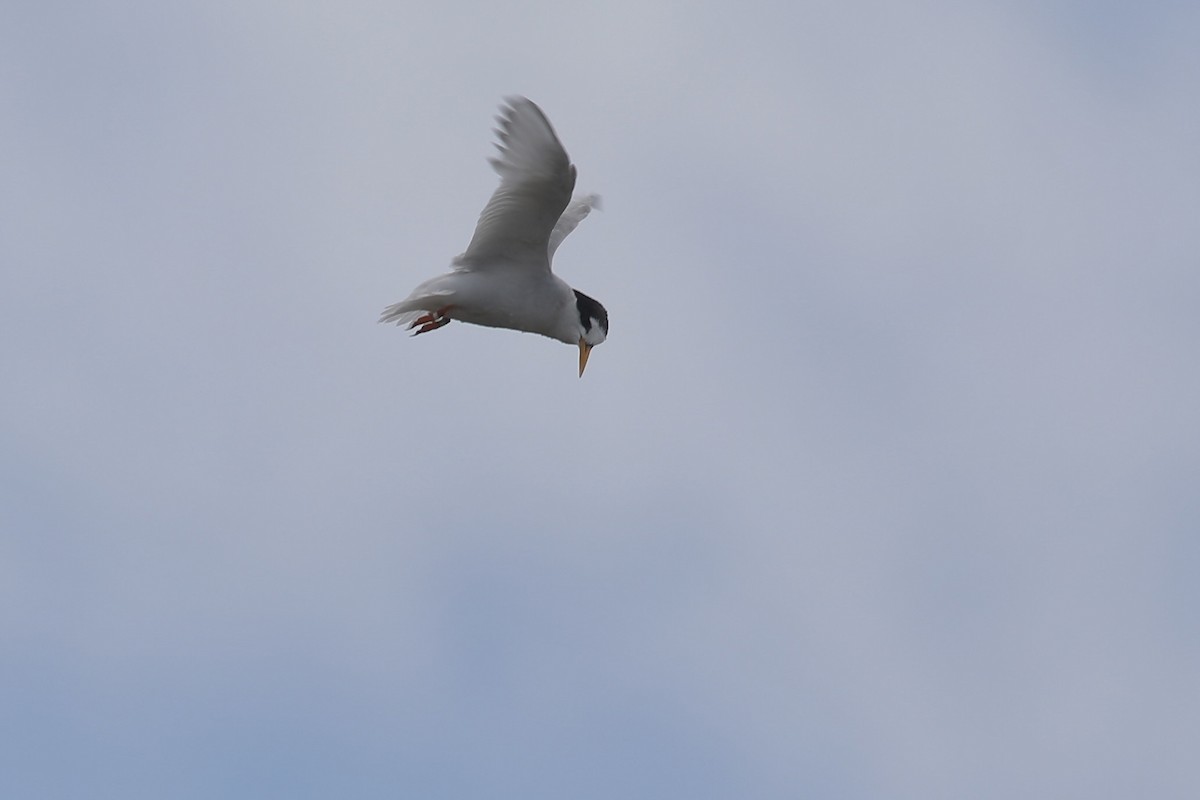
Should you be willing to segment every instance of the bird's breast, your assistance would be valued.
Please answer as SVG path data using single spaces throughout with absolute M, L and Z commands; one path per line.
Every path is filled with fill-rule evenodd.
M 558 282 L 552 275 L 532 276 L 500 270 L 486 270 L 464 273 L 456 289 L 454 307 L 450 317 L 473 324 L 551 335 L 564 301 Z

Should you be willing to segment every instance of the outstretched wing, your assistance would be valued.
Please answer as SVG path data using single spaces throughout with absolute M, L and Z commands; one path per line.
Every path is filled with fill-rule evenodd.
M 499 262 L 548 271 L 551 235 L 570 200 L 576 177 L 576 171 L 549 122 L 538 106 L 524 97 L 508 98 L 498 118 L 498 157 L 489 160 L 502 180 L 482 212 L 467 250 L 454 261 L 457 267 L 465 269 L 480 269 Z
M 601 209 L 601 197 L 596 194 L 590 194 L 573 200 L 564 211 L 550 234 L 548 246 L 548 257 L 551 261 L 555 252 L 561 243 L 578 225 L 590 212 L 594 208 Z

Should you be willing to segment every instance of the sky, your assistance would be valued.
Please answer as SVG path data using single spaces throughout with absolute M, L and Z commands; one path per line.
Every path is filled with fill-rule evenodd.
M 0 796 L 36 798 L 1055 798 L 1196 797 L 1200 791 L 1200 371 L 1200 105 L 1200 7 L 1182 2 L 666 3 L 175 2 L 17 3 L 0 10 Z M 577 188 L 605 200 L 556 253 L 555 272 L 608 307 L 612 331 L 578 379 L 575 349 L 541 337 L 456 324 L 415 340 L 374 320 L 463 249 L 497 178 L 487 166 L 496 106 L 518 93 L 543 107 L 580 172 Z

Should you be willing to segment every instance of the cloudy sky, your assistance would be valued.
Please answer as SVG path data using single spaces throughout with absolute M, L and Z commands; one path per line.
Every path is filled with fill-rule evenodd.
M 16 798 L 831 798 L 1194 797 L 1200 794 L 1200 312 L 1200 9 L 1188 2 L 665 3 L 148 2 L 16 3 L 0 9 L 0 794 Z M 519 92 L 543 106 L 580 171 L 579 187 L 606 200 L 557 253 L 558 274 L 608 306 L 612 333 L 579 380 L 574 349 L 548 339 L 457 324 L 415 340 L 374 320 L 463 249 L 496 179 L 486 164 L 497 103 Z

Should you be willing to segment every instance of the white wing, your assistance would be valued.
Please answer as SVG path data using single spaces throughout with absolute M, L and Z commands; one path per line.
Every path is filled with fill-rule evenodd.
M 508 98 L 497 120 L 500 126 L 497 130 L 499 156 L 490 160 L 502 182 L 481 213 L 474 235 L 466 251 L 455 260 L 455 266 L 464 269 L 479 269 L 500 261 L 548 271 L 551 234 L 570 200 L 576 177 L 576 171 L 543 112 L 525 97 Z
M 596 194 L 590 194 L 573 200 L 562 214 L 551 232 L 548 245 L 548 258 L 552 260 L 555 252 L 561 243 L 578 225 L 590 212 L 594 208 L 601 209 L 601 197 Z

